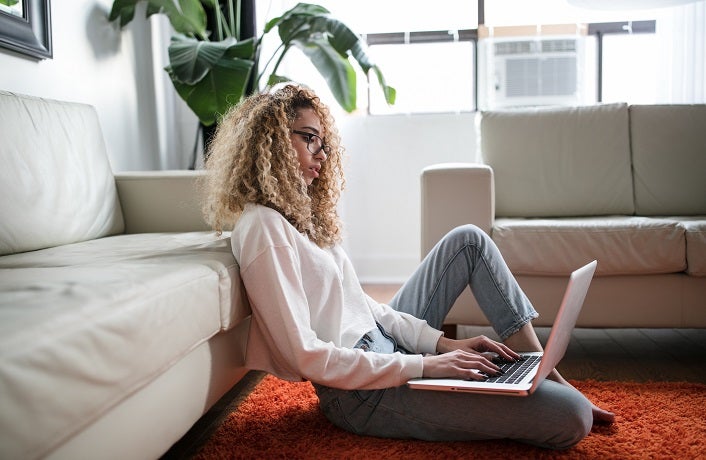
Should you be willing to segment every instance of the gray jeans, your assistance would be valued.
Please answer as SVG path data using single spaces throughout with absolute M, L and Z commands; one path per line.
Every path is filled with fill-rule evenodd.
M 561 449 L 573 446 L 587 435 L 592 425 L 591 403 L 577 390 L 551 381 L 544 381 L 532 396 L 516 397 L 418 390 L 402 386 L 380 390 L 341 390 L 314 384 L 322 410 L 331 423 L 357 434 L 391 438 L 407 438 L 437 441 L 511 439 L 549 448 Z M 436 245 L 389 304 L 393 307 L 425 320 L 433 327 L 440 328 L 449 310 L 465 287 L 470 286 L 480 306 L 490 323 L 501 338 L 507 338 L 537 315 L 529 300 L 520 289 L 492 240 L 476 226 L 468 225 L 454 229 Z

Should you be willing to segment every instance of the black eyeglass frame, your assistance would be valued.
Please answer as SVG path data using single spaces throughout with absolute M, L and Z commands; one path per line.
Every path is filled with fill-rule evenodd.
M 301 135 L 306 137 L 307 149 L 312 155 L 316 155 L 323 150 L 326 155 L 330 155 L 331 147 L 324 142 L 323 138 L 322 138 L 316 134 L 309 132 L 297 130 L 292 130 L 292 133 Z M 318 138 L 321 142 L 321 146 L 316 152 L 312 152 L 311 147 L 311 143 L 314 137 Z

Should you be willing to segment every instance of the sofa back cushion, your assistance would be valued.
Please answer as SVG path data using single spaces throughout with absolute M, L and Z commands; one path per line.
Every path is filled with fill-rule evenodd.
M 34 250 L 87 240 L 122 232 L 124 225 L 113 176 L 95 109 L 88 105 L 48 100 L 0 91 L 0 198 L 0 255 Z
M 631 140 L 633 160 L 636 213 L 640 215 L 706 215 L 706 104 L 696 105 L 635 105 L 630 107 Z
M 540 217 L 589 216 L 633 213 L 633 190 L 630 157 L 628 109 L 626 104 L 600 104 L 595 106 L 517 109 L 482 112 L 480 123 L 480 145 L 484 162 L 493 168 L 495 177 L 496 216 L 504 217 Z

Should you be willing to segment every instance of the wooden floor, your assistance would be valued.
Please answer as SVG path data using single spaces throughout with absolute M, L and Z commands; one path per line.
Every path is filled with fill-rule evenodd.
M 580 380 L 589 379 L 627 381 L 681 381 L 706 383 L 706 329 L 576 329 L 573 334 L 568 350 L 558 368 L 565 378 Z M 233 389 L 226 394 L 162 459 L 187 459 L 193 456 L 223 420 L 254 387 L 262 377 L 262 373 L 250 373 Z M 394 285 L 365 285 L 365 289 L 371 297 L 380 302 L 388 302 L 399 287 Z M 475 336 L 481 334 L 498 339 L 490 327 L 463 326 L 458 329 L 458 338 Z M 537 334 L 544 345 L 548 337 L 549 328 L 536 328 Z

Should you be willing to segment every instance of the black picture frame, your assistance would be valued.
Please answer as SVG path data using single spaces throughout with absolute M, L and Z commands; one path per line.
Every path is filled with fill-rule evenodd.
M 52 46 L 50 0 L 23 0 L 24 17 L 18 17 L 0 10 L 0 46 L 37 59 L 51 59 L 53 55 Z

